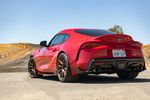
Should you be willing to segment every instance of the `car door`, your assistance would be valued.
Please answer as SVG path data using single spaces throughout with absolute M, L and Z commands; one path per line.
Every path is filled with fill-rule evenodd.
M 46 47 L 44 52 L 43 53 L 43 57 L 44 55 L 43 59 L 45 63 L 46 64 L 42 66 L 46 69 L 45 70 L 44 72 L 54 72 L 56 69 L 55 64 L 56 66 L 56 57 L 57 59 L 56 55 L 60 50 L 60 48 L 62 44 L 66 39 L 68 36 L 69 35 L 63 34 L 59 34 L 55 36 L 54 37 L 50 42 L 48 46 L 49 47 Z
M 37 69 L 42 72 L 44 71 L 42 70 L 41 67 L 42 66 L 46 64 L 44 60 L 42 59 L 44 59 L 44 55 L 43 55 L 46 49 L 46 47 L 41 47 L 43 48 L 39 48 L 37 51 L 35 57 L 34 55 L 34 60 L 36 64 Z

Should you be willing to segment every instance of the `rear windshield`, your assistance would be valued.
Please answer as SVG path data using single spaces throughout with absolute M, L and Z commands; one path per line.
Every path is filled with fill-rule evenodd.
M 98 36 L 109 34 L 115 34 L 115 33 L 108 30 L 98 29 L 78 29 L 74 31 L 80 34 L 91 36 L 95 37 Z

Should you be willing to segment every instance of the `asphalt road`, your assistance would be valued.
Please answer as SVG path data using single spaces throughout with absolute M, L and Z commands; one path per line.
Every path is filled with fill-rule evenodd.
M 30 79 L 27 72 L 20 72 L 4 73 L 0 73 L 0 100 L 149 100 L 150 98 L 150 71 L 145 71 L 139 75 L 138 79 L 132 80 L 122 80 L 118 79 L 116 75 L 110 75 L 92 76 L 87 76 L 79 80 L 78 82 L 74 83 L 62 83 L 57 80 L 57 77 L 53 76 L 45 76 L 44 78 L 36 79 Z
M 10 62 L 3 64 L 4 63 L 1 64 L 0 62 L 0 73 L 3 72 L 1 73 L 7 72 L 5 73 L 14 72 L 27 72 L 27 66 L 29 58 L 30 55 L 25 55 L 27 56 L 24 56 L 18 59 L 16 59 Z
M 26 69 L 27 57 L 12 63 L 5 66 L 1 66 L 0 70 L 3 69 L 2 73 L 0 73 L 0 100 L 150 100 L 150 71 L 148 70 L 143 72 L 139 75 L 137 79 L 133 80 L 120 80 L 115 74 L 111 75 L 102 75 L 96 76 L 92 75 L 84 77 L 77 82 L 73 83 L 62 83 L 58 81 L 57 77 L 53 76 L 46 76 L 43 78 L 35 79 L 31 79 L 26 71 Z M 12 68 L 12 70 L 8 69 L 6 68 Z M 15 69 L 19 68 L 19 70 Z

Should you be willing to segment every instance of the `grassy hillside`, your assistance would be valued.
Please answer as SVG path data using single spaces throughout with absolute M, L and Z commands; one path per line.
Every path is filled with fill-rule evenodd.
M 39 45 L 32 44 L 22 43 L 17 43 L 13 44 L 0 44 L 0 63 L 6 63 L 10 61 L 15 60 L 15 59 L 23 57 L 29 54 L 35 49 L 39 47 Z
M 145 45 L 143 48 L 143 50 L 146 62 L 146 65 L 149 69 L 150 67 L 150 43 L 149 45 Z

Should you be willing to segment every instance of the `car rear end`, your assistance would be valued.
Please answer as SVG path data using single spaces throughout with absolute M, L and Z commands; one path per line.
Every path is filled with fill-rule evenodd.
M 142 44 L 139 42 L 133 40 L 131 36 L 123 34 L 113 34 L 109 33 L 111 34 L 103 34 L 99 36 L 90 37 L 88 41 L 82 44 L 78 53 L 76 67 L 77 65 L 78 72 L 83 72 L 99 74 L 102 73 L 106 73 L 111 74 L 109 73 L 126 72 L 140 72 L 146 69 L 145 67 L 145 63 L 142 51 Z

